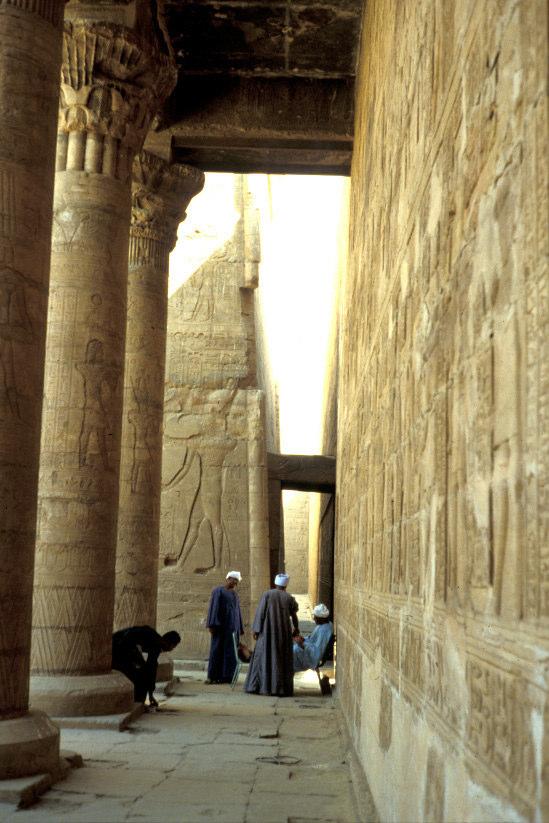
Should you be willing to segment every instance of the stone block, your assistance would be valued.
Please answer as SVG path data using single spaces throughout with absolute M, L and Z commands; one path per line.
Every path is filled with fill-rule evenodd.
M 31 678 L 31 706 L 45 711 L 53 717 L 78 717 L 106 715 L 126 715 L 133 711 L 133 686 L 125 676 L 117 671 L 112 671 L 107 674 L 78 676 L 44 676 L 36 675 Z
M 55 774 L 59 767 L 59 727 L 40 711 L 30 711 L 26 715 L 16 718 L 7 718 L 0 720 L 0 780 L 20 778 L 35 774 Z

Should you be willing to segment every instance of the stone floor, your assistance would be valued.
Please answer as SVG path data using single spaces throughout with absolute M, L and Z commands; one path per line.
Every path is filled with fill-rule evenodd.
M 72 771 L 31 809 L 14 811 L 13 807 L 0 807 L 0 822 L 29 823 L 36 821 L 107 823 L 118 821 L 163 821 L 222 821 L 226 823 L 355 823 L 363 819 L 355 800 L 339 711 L 333 698 L 322 698 L 312 671 L 296 677 L 296 697 L 283 699 L 246 695 L 240 685 L 233 691 L 229 686 L 211 686 L 203 684 L 204 672 L 199 669 L 185 671 L 175 694 L 164 702 L 156 712 L 146 714 L 126 732 L 99 730 L 62 730 L 62 747 L 82 753 L 86 766 Z

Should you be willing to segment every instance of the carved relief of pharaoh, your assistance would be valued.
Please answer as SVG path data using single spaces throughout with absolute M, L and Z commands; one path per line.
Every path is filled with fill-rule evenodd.
M 231 562 L 224 555 L 227 537 L 222 518 L 222 504 L 224 489 L 224 464 L 227 457 L 236 447 L 238 440 L 228 429 L 227 421 L 237 392 L 236 386 L 227 388 L 206 390 L 198 387 L 185 387 L 178 396 L 180 410 L 166 419 L 165 434 L 169 444 L 165 451 L 163 470 L 164 476 L 162 502 L 163 522 L 162 541 L 165 545 L 164 560 L 166 565 L 180 564 L 183 568 L 195 551 L 202 547 L 201 556 L 207 558 L 203 565 L 194 566 L 193 573 L 202 574 Z

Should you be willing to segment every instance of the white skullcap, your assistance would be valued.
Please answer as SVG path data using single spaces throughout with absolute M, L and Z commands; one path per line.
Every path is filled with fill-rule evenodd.
M 329 617 L 330 613 L 329 609 L 322 603 L 315 605 L 313 612 L 314 615 L 320 618 L 325 618 Z
M 240 582 L 242 580 L 242 576 L 240 572 L 238 571 L 229 571 L 226 576 L 226 579 L 233 578 Z
M 280 573 L 278 574 L 277 574 L 274 581 L 275 585 L 280 586 L 287 586 L 287 585 L 289 581 L 289 575 L 288 575 L 284 573 Z

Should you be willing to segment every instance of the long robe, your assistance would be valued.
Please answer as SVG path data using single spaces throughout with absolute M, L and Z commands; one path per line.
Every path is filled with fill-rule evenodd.
M 244 630 L 238 595 L 234 589 L 228 589 L 224 586 L 218 586 L 212 590 L 206 623 L 207 627 L 214 630 L 212 634 L 208 666 L 208 680 L 217 683 L 231 683 L 237 664 L 234 646 L 233 635 L 236 634 L 237 645 Z
M 252 629 L 258 636 L 244 687 L 246 692 L 266 695 L 285 696 L 293 696 L 293 664 L 291 615 L 298 612 L 298 603 L 290 594 L 283 590 L 275 589 L 264 593 L 257 608 Z
M 330 622 L 323 624 L 317 624 L 310 636 L 305 638 L 303 647 L 296 643 L 293 644 L 293 661 L 294 671 L 304 671 L 310 669 L 315 669 L 322 658 L 325 652 L 333 632 L 333 624 Z

